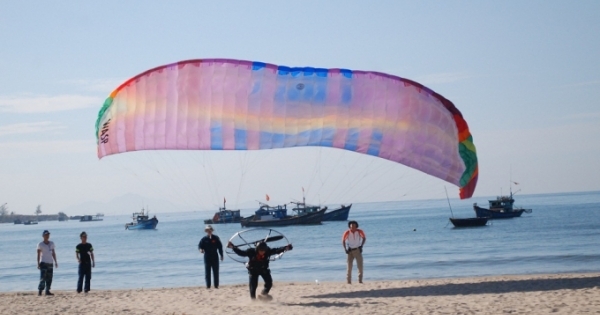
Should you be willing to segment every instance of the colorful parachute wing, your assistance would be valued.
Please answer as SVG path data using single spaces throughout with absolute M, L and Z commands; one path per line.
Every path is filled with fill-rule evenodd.
M 477 182 L 478 168 L 475 146 L 466 122 L 457 108 L 447 99 L 416 82 L 384 73 L 374 72 L 304 67 L 296 68 L 256 62 L 222 59 L 205 59 L 184 61 L 151 69 L 128 80 L 111 93 L 100 110 L 96 124 L 99 158 L 112 154 L 140 150 L 254 150 L 304 146 L 319 146 L 339 148 L 380 157 L 406 165 L 461 187 L 460 198 L 472 197 Z

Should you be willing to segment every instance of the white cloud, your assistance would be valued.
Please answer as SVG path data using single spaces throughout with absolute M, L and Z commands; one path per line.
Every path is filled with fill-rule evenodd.
M 474 77 L 474 75 L 462 72 L 456 72 L 454 73 L 440 73 L 421 76 L 417 77 L 415 81 L 425 85 L 445 83 L 449 83 L 467 79 Z
M 67 80 L 61 81 L 62 84 L 71 85 L 75 85 L 83 89 L 88 91 L 99 92 L 105 93 L 107 97 L 113 90 L 114 90 L 127 80 L 125 79 L 103 79 L 89 80 L 80 79 L 76 80 Z
M 560 86 L 560 88 L 567 88 L 580 87 L 593 86 L 600 85 L 600 80 L 596 80 L 594 81 L 581 82 L 570 84 L 568 84 Z
M 558 117 L 558 120 L 573 120 L 586 121 L 592 119 L 600 119 L 600 112 L 589 112 L 587 113 L 581 113 L 569 114 L 562 116 Z
M 44 132 L 66 129 L 66 126 L 53 122 L 46 121 L 44 122 L 20 123 L 0 126 L 0 136 L 8 135 L 23 134 L 37 133 Z
M 45 96 L 23 97 L 0 97 L 0 112 L 13 113 L 43 113 L 81 109 L 91 107 L 100 107 L 104 101 L 102 98 L 79 95 L 59 95 L 57 96 Z
M 54 154 L 75 153 L 88 152 L 95 154 L 96 147 L 95 140 L 68 140 L 46 141 L 31 141 L 9 142 L 0 143 L 0 152 L 2 152 L 2 156 L 0 158 L 17 158 L 31 156 Z

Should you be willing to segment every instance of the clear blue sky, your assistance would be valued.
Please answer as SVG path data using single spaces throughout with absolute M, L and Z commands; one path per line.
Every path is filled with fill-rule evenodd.
M 479 182 L 473 200 L 508 192 L 511 177 L 523 194 L 600 190 L 600 1 L 349 1 L 82 1 L 4 1 L 0 12 L 0 204 L 8 202 L 10 212 L 33 213 L 39 203 L 46 214 L 89 201 L 105 202 L 126 194 L 162 199 L 194 209 L 209 210 L 226 197 L 231 207 L 263 198 L 268 193 L 274 203 L 301 198 L 303 186 L 309 199 L 315 203 L 362 202 L 445 197 L 444 185 L 452 198 L 458 197 L 457 188 L 406 167 L 366 156 L 327 149 L 286 149 L 279 152 L 134 152 L 97 160 L 94 129 L 97 113 L 107 95 L 126 79 L 153 67 L 186 59 L 227 58 L 268 62 L 282 65 L 381 71 L 420 82 L 454 102 L 468 122 L 478 152 L 480 171 Z

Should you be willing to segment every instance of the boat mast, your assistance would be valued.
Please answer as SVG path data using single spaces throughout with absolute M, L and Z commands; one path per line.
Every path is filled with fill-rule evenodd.
M 446 186 L 444 186 L 447 198 L 447 199 L 451 213 L 453 219 L 454 218 L 453 213 L 449 199 L 447 191 Z

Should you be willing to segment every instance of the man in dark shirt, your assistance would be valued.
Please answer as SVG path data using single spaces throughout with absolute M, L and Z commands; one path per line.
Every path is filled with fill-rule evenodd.
M 78 261 L 79 265 L 78 274 L 79 276 L 77 286 L 77 292 L 80 293 L 82 292 L 83 283 L 85 277 L 85 286 L 83 289 L 85 293 L 89 292 L 90 290 L 91 272 L 93 267 L 95 267 L 95 261 L 92 244 L 87 243 L 87 235 L 85 231 L 80 234 L 81 243 L 76 246 L 76 257 Z
M 232 249 L 237 255 L 250 258 L 246 265 L 248 270 L 249 278 L 249 288 L 251 299 L 256 299 L 256 292 L 258 284 L 258 277 L 261 276 L 264 282 L 264 287 L 260 295 L 265 298 L 271 298 L 268 294 L 272 286 L 273 282 L 269 267 L 270 256 L 279 254 L 285 251 L 291 250 L 293 249 L 292 244 L 272 249 L 264 242 L 259 243 L 256 248 L 250 248 L 245 250 L 241 250 L 236 247 L 229 241 L 227 247 Z
M 206 287 L 209 288 L 211 287 L 211 271 L 212 269 L 214 280 L 214 287 L 217 288 L 219 287 L 219 254 L 220 256 L 220 260 L 223 261 L 223 247 L 219 237 L 213 234 L 214 230 L 211 225 L 208 225 L 204 228 L 207 235 L 203 237 L 200 241 L 198 245 L 199 251 L 204 255 L 205 275 Z

